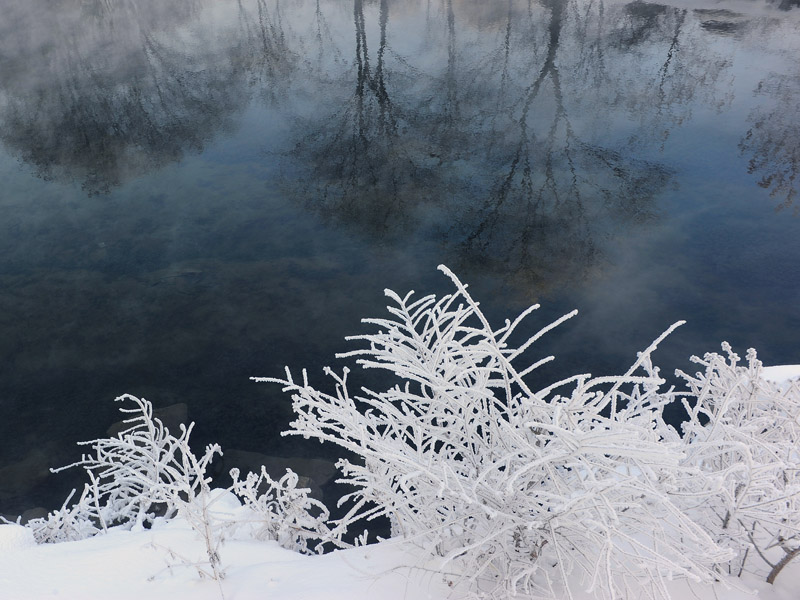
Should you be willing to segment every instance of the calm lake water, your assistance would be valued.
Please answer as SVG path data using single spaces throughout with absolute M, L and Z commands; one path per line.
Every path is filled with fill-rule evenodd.
M 544 340 L 531 356 L 554 353 L 558 360 L 540 374 L 543 383 L 574 372 L 615 375 L 673 321 L 688 320 L 655 355 L 666 375 L 727 340 L 742 354 L 752 345 L 766 364 L 800 363 L 800 180 L 800 8 L 754 1 L 665 4 L 611 0 L 11 0 L 0 22 L 0 482 L 0 514 L 59 504 L 74 481 L 45 470 L 78 459 L 77 441 L 101 436 L 120 417 L 112 398 L 126 392 L 147 397 L 157 408 L 186 402 L 197 442 L 280 456 L 322 456 L 324 446 L 278 436 L 291 419 L 290 399 L 275 386 L 252 383 L 249 376 L 281 376 L 284 364 L 318 373 L 350 347 L 343 336 L 363 331 L 361 317 L 384 316 L 384 290 L 447 293 L 451 288 L 435 266 L 443 262 L 458 274 L 496 322 L 540 301 L 529 331 L 576 307 L 581 314 Z

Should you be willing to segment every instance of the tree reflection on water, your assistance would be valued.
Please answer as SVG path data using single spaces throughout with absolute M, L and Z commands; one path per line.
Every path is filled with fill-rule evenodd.
M 63 3 L 13 4 L 3 28 L 2 142 L 46 179 L 79 180 L 90 194 L 106 193 L 130 179 L 201 150 L 216 136 L 236 126 L 238 116 L 254 97 L 294 121 L 295 147 L 284 156 L 293 163 L 285 190 L 324 215 L 378 235 L 398 235 L 413 227 L 437 231 L 459 259 L 475 266 L 483 259 L 510 272 L 535 270 L 537 247 L 559 255 L 577 253 L 565 262 L 594 264 L 604 215 L 637 224 L 656 216 L 655 200 L 667 183 L 669 168 L 655 160 L 636 160 L 642 147 L 664 146 L 674 128 L 688 124 L 698 103 L 720 111 L 730 104 L 732 57 L 708 41 L 710 35 L 741 36 L 765 22 L 727 10 L 690 9 L 643 3 L 587 3 L 582 0 L 510 0 L 488 4 L 474 0 L 352 0 L 351 34 L 343 29 L 343 6 L 318 0 L 287 6 L 268 0 L 172 0 L 168 2 Z M 756 93 L 787 98 L 773 115 L 754 108 L 752 128 L 742 134 L 742 150 L 753 154 L 749 169 L 788 204 L 795 194 L 797 136 L 790 131 L 797 104 L 791 102 L 791 77 L 772 72 Z M 625 124 L 628 145 L 613 139 L 612 121 Z M 315 110 L 292 113 L 294 104 L 319 101 Z M 533 279 L 549 282 L 560 267 Z M 564 244 L 542 237 L 555 230 Z
M 770 72 L 760 81 L 755 91 L 756 95 L 768 96 L 773 102 L 773 109 L 755 108 L 750 115 L 751 126 L 740 143 L 740 148 L 744 154 L 750 157 L 748 173 L 761 175 L 757 185 L 770 190 L 770 196 L 780 199 L 777 210 L 791 207 L 794 215 L 800 214 L 800 206 L 796 203 L 798 180 L 800 172 L 800 95 L 800 72 L 792 74 L 782 74 Z
M 15 420 L 4 425 L 31 431 L 26 442 L 0 432 L 0 469 L 10 453 L 39 443 L 41 421 L 67 396 L 74 405 L 57 423 L 69 446 L 84 436 L 68 429 L 88 426 L 83 415 L 122 386 L 145 381 L 160 400 L 192 401 L 212 423 L 234 412 L 240 425 L 227 425 L 236 444 L 278 445 L 251 426 L 256 416 L 279 428 L 288 418 L 289 406 L 238 401 L 232 379 L 261 373 L 266 355 L 272 366 L 334 353 L 317 338 L 319 326 L 357 322 L 370 290 L 390 284 L 382 279 L 406 268 L 404 284 L 430 263 L 445 262 L 464 279 L 504 291 L 498 304 L 579 293 L 600 295 L 622 241 L 686 224 L 678 213 L 701 195 L 699 176 L 685 184 L 684 173 L 703 161 L 709 135 L 719 134 L 741 164 L 727 157 L 701 167 L 737 169 L 770 192 L 779 205 L 795 209 L 800 145 L 796 44 L 791 13 L 743 14 L 731 10 L 604 0 L 300 0 L 290 3 L 273 0 L 17 0 L 8 4 L 0 25 L 0 144 L 38 177 L 55 181 L 31 200 L 21 187 L 4 196 L 0 224 L 0 305 L 2 312 L 0 396 Z M 708 256 L 716 249 L 702 224 L 692 223 L 702 261 L 674 268 L 698 272 L 710 282 L 690 291 L 703 298 L 701 320 L 712 321 L 723 302 L 707 301 L 731 293 Z M 652 285 L 645 290 L 654 307 L 682 301 L 679 286 L 667 299 Z M 770 57 L 769 68 L 751 74 L 745 61 L 750 55 Z M 618 270 L 632 285 L 615 295 L 634 294 L 640 273 Z M 30 462 L 46 479 L 44 456 Z M 669 230 L 671 247 L 676 248 L 686 239 Z M 705 131 L 706 122 L 723 123 L 724 131 Z M 636 259 L 635 269 L 649 270 L 648 258 Z M 702 179 L 723 187 L 723 176 Z M 650 283 L 664 271 L 647 272 Z
M 208 2 L 204 0 L 139 1 L 73 3 L 32 0 L 23 8 L 21 2 L 5 17 L 1 43 L 5 60 L 0 65 L 3 92 L 0 115 L 3 125 L 0 135 L 3 144 L 33 166 L 40 177 L 65 181 L 78 180 L 89 195 L 107 193 L 133 178 L 182 159 L 188 153 L 199 153 L 214 136 L 233 128 L 237 114 L 245 107 L 251 95 L 247 71 L 237 67 L 242 63 L 250 40 L 232 35 L 230 44 L 220 46 L 216 41 L 219 35 L 231 35 L 231 31 L 214 32 L 194 26 Z M 250 70 L 260 64 L 250 60 Z M 270 51 L 265 45 L 261 59 Z
M 685 121 L 698 98 L 721 106 L 726 100 L 715 98 L 714 84 L 723 79 L 728 62 L 711 51 L 700 58 L 677 53 L 677 47 L 690 48 L 698 43 L 684 32 L 687 10 L 635 3 L 606 9 L 555 0 L 535 4 L 511 1 L 487 8 L 486 3 L 445 0 L 427 5 L 420 49 L 412 56 L 392 47 L 392 40 L 402 47 L 413 25 L 404 21 L 403 3 L 377 2 L 374 61 L 371 67 L 364 2 L 354 1 L 355 56 L 352 69 L 340 71 L 336 84 L 352 87 L 349 96 L 339 92 L 335 110 L 303 120 L 301 129 L 308 132 L 286 157 L 305 172 L 305 177 L 285 182 L 289 191 L 321 214 L 382 239 L 405 239 L 415 230 L 431 231 L 444 245 L 449 262 L 462 273 L 499 271 L 522 287 L 544 290 L 590 276 L 602 263 L 602 246 L 613 233 L 658 217 L 657 198 L 670 182 L 670 170 L 665 164 L 636 157 L 636 144 L 665 143 L 671 129 Z M 626 144 L 609 145 L 610 117 L 638 121 Z M 400 14 L 401 29 L 391 36 L 392 11 Z

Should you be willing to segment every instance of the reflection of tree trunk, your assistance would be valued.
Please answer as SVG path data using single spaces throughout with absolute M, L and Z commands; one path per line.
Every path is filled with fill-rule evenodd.
M 667 102 L 665 89 L 669 76 L 669 70 L 674 54 L 679 50 L 679 39 L 687 11 L 685 9 L 679 11 L 679 16 L 677 20 L 665 61 L 659 71 L 660 76 L 658 87 L 658 100 L 657 117 L 658 121 L 662 121 L 665 107 L 668 107 L 669 103 Z M 662 134 L 660 150 L 663 151 L 667 140 L 670 134 L 670 129 L 665 127 Z
M 369 144 L 365 134 L 364 105 L 364 97 L 369 75 L 369 58 L 363 8 L 363 0 L 354 0 L 354 18 L 356 38 L 356 60 L 357 70 L 356 93 L 356 107 L 358 123 L 358 138 L 365 147 Z
M 455 15 L 453 9 L 453 0 L 447 0 L 447 23 L 448 59 L 446 75 L 447 104 L 446 105 L 447 122 L 451 126 L 456 124 L 458 117 L 458 112 L 457 75 L 455 21 Z
M 374 76 L 370 68 L 363 8 L 363 0 L 354 0 L 354 17 L 356 33 L 356 56 L 357 74 L 356 95 L 358 103 L 359 127 L 359 137 L 367 144 L 365 129 L 367 125 L 364 114 L 364 106 L 367 90 L 373 94 L 379 106 L 378 128 L 381 135 L 390 135 L 396 131 L 396 123 L 392 113 L 392 106 L 385 83 L 384 58 L 387 42 L 388 0 L 381 0 L 379 17 L 380 39 Z
M 369 70 L 369 62 L 364 14 L 363 9 L 363 0 L 354 0 L 354 19 L 356 39 L 357 88 L 357 95 L 363 98 L 364 88 Z
M 440 102 L 430 136 L 431 140 L 439 148 L 436 157 L 440 159 L 449 154 L 446 150 L 459 147 L 458 140 L 463 140 L 466 134 L 465 125 L 461 120 L 460 108 L 459 77 L 464 75 L 459 72 L 456 29 L 456 15 L 453 4 L 453 0 L 441 0 L 445 10 L 445 35 L 447 55 L 447 61 L 443 75 L 440 80 L 442 87 L 436 90 L 434 95 Z M 457 152 L 464 149 L 460 147 Z
M 513 16 L 513 0 L 508 0 L 508 13 L 504 40 L 503 49 L 503 64 L 501 74 L 501 81 L 499 98 L 504 98 L 508 84 L 509 72 L 508 73 L 510 53 L 511 46 L 510 41 L 511 37 Z
M 324 53 L 323 52 L 323 37 L 322 30 L 323 16 L 320 5 L 320 0 L 316 0 L 315 16 L 316 28 L 316 37 L 319 48 L 317 58 L 319 69 L 322 66 Z
M 572 184 L 570 190 L 575 200 L 580 200 L 579 191 L 575 184 L 576 178 L 575 169 L 570 152 L 570 143 L 573 133 L 564 103 L 559 74 L 556 62 L 565 9 L 565 3 L 558 0 L 550 0 L 545 4 L 550 10 L 547 52 L 543 63 L 535 79 L 525 90 L 525 98 L 520 116 L 517 122 L 520 138 L 508 171 L 495 195 L 484 204 L 485 217 L 469 239 L 470 244 L 475 243 L 489 232 L 500 218 L 514 185 L 518 178 L 523 197 L 527 198 L 529 210 L 527 216 L 537 213 L 540 207 L 544 190 L 547 189 L 554 201 L 554 207 L 558 207 L 561 201 L 554 171 L 554 156 L 557 145 L 556 138 L 562 119 L 565 123 L 567 139 L 564 147 L 572 176 Z M 552 85 L 556 102 L 556 112 L 547 137 L 547 149 L 544 165 L 545 178 L 534 203 L 534 199 L 531 162 L 530 131 L 528 121 L 530 112 L 543 84 L 549 77 Z
M 531 85 L 527 88 L 526 98 L 521 119 L 521 122 L 527 122 L 527 116 L 535 98 L 538 94 L 542 84 L 549 74 L 556 70 L 555 63 L 562 27 L 565 7 L 565 3 L 559 0 L 548 0 L 542 4 L 550 10 L 550 22 L 548 28 L 548 44 L 546 57 L 537 77 Z
M 387 42 L 388 4 L 388 0 L 381 0 L 380 5 L 379 21 L 380 31 L 380 44 L 379 46 L 374 88 L 380 109 L 380 118 L 381 132 L 384 136 L 396 133 L 396 124 L 391 114 L 391 105 L 385 84 L 384 71 L 384 56 Z

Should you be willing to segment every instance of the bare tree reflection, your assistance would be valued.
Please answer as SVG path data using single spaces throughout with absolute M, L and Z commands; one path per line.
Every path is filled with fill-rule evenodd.
M 552 281 L 551 272 L 585 274 L 597 265 L 603 240 L 623 224 L 641 224 L 655 217 L 655 200 L 670 178 L 665 168 L 636 156 L 648 148 L 664 149 L 673 129 L 689 122 L 698 103 L 721 110 L 730 103 L 730 59 L 703 44 L 704 36 L 742 34 L 747 20 L 727 11 L 694 11 L 637 1 L 626 4 L 564 0 L 409 0 L 354 0 L 346 6 L 353 31 L 345 47 L 340 38 L 341 4 L 316 0 L 290 5 L 274 0 L 221 0 L 233 16 L 231 23 L 193 26 L 211 0 L 170 0 L 58 3 L 59 10 L 19 11 L 17 0 L 3 24 L 0 48 L 8 59 L 0 64 L 0 139 L 43 177 L 80 181 L 91 194 L 105 192 L 129 178 L 202 150 L 214 136 L 230 127 L 254 93 L 273 106 L 310 99 L 323 109 L 290 113 L 297 142 L 285 163 L 286 185 L 321 214 L 379 237 L 402 236 L 421 227 L 445 240 L 446 251 L 462 255 L 467 262 Z M 761 140 L 775 119 L 757 115 L 742 148 L 754 154 L 751 172 L 769 173 L 761 183 L 792 200 L 796 156 L 785 150 L 793 133 L 769 133 L 771 150 Z M 392 30 L 392 18 L 409 19 L 408 4 L 420 3 L 419 37 Z M 625 121 L 627 143 L 609 141 L 614 119 Z M 760 93 L 780 95 L 784 86 L 765 81 Z M 408 37 L 424 43 L 418 55 L 406 49 Z
M 770 97 L 773 102 L 771 110 L 755 109 L 749 118 L 753 124 L 740 143 L 740 148 L 743 153 L 750 155 L 748 173 L 762 175 L 758 183 L 763 188 L 770 190 L 770 196 L 780 200 L 776 210 L 792 208 L 794 215 L 800 214 L 800 206 L 796 202 L 798 182 L 800 171 L 800 106 L 798 99 L 800 92 L 800 75 L 770 73 L 757 85 L 756 94 Z
M 236 53 L 230 65 L 231 69 L 246 74 L 252 86 L 269 105 L 284 100 L 288 83 L 299 61 L 298 51 L 293 43 L 292 36 L 287 33 L 288 25 L 282 15 L 279 1 L 271 5 L 265 0 L 256 0 L 249 2 L 237 1 L 238 29 L 232 38 L 238 40 L 235 45 Z
M 542 2 L 549 16 L 543 38 L 543 58 L 530 64 L 528 85 L 515 94 L 507 78 L 513 11 L 508 12 L 500 89 L 508 92 L 498 99 L 507 119 L 504 130 L 493 130 L 492 135 L 508 140 L 518 138 L 509 155 L 488 157 L 499 164 L 506 163 L 505 174 L 496 182 L 482 207 L 461 222 L 468 223 L 462 256 L 489 269 L 504 272 L 522 286 L 539 290 L 586 277 L 602 263 L 602 240 L 618 227 L 645 222 L 655 217 L 653 201 L 669 180 L 669 172 L 662 167 L 625 156 L 609 148 L 584 140 L 573 125 L 567 95 L 578 87 L 574 81 L 567 81 L 571 92 L 565 91 L 561 65 L 565 65 L 568 80 L 579 70 L 561 50 L 567 25 L 569 4 L 558 0 Z M 536 39 L 539 17 L 522 30 L 528 39 Z
M 379 0 L 379 38 L 374 62 L 370 54 L 363 0 L 353 0 L 353 21 L 355 36 L 353 67 L 344 76 L 353 83 L 349 93 L 345 92 L 335 112 L 324 117 L 325 123 L 320 127 L 316 118 L 302 125 L 311 132 L 299 142 L 290 157 L 310 170 L 306 196 L 312 198 L 315 209 L 331 218 L 362 226 L 379 234 L 397 226 L 408 216 L 404 205 L 425 180 L 424 173 L 417 167 L 415 154 L 398 134 L 404 119 L 390 95 L 386 80 L 387 27 L 389 20 L 389 0 Z M 411 76 L 400 72 L 391 74 L 397 79 Z
M 589 110 L 592 102 L 599 102 L 625 111 L 629 117 L 636 120 L 638 126 L 631 134 L 629 142 L 633 149 L 653 146 L 654 140 L 659 143 L 658 150 L 663 151 L 673 129 L 690 123 L 693 109 L 699 105 L 709 107 L 719 112 L 729 106 L 733 98 L 730 92 L 732 81 L 730 56 L 718 51 L 704 40 L 703 30 L 696 27 L 701 12 L 638 1 L 603 9 L 602 2 L 595 11 L 586 10 L 584 28 L 576 28 L 573 35 L 580 47 L 578 66 L 580 74 L 575 80 L 588 82 L 591 92 L 584 110 Z
M 128 179 L 182 158 L 188 152 L 200 152 L 217 133 L 233 126 L 235 115 L 246 105 L 249 94 L 247 71 L 236 67 L 244 57 L 269 67 L 277 62 L 271 57 L 281 53 L 279 33 L 266 27 L 264 18 L 257 33 L 262 51 L 253 53 L 248 38 L 234 37 L 228 46 L 195 30 L 188 36 L 174 35 L 180 27 L 190 27 L 207 2 L 200 0 L 144 3 L 124 0 L 112 3 L 98 2 L 81 3 L 79 8 L 64 2 L 56 8 L 43 1 L 40 10 L 13 11 L 0 44 L 9 60 L 4 62 L 0 102 L 0 119 L 3 124 L 0 140 L 45 178 L 69 181 L 77 179 L 90 194 L 106 192 Z
M 654 200 L 670 179 L 669 172 L 659 165 L 636 159 L 601 144 L 592 132 L 581 133 L 574 125 L 571 112 L 578 105 L 569 99 L 584 81 L 576 81 L 572 40 L 563 41 L 577 25 L 569 20 L 570 2 L 548 0 L 539 7 L 511 0 L 490 10 L 484 2 L 443 0 L 426 11 L 425 32 L 435 46 L 428 50 L 441 53 L 441 70 L 420 70 L 391 47 L 390 1 L 378 2 L 378 50 L 371 55 L 364 1 L 353 0 L 355 40 L 351 94 L 335 112 L 303 124 L 313 132 L 301 140 L 290 155 L 294 165 L 307 165 L 307 175 L 314 180 L 302 191 L 311 206 L 321 213 L 380 238 L 406 241 L 419 230 L 443 239 L 448 260 L 462 271 L 493 270 L 525 287 L 535 283 L 538 290 L 583 278 L 601 264 L 603 242 L 622 226 L 645 223 L 655 217 Z M 485 39 L 496 39 L 500 46 L 487 45 Z M 586 132 L 586 118 L 582 114 L 581 129 Z M 565 84 L 562 65 L 567 65 Z

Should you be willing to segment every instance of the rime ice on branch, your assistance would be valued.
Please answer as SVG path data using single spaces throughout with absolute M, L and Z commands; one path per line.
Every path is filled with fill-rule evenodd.
M 450 295 L 415 299 L 412 292 L 402 297 L 387 289 L 389 318 L 364 320 L 379 331 L 349 338 L 366 346 L 340 356 L 355 356 L 362 368 L 385 369 L 403 382 L 381 391 L 364 389 L 356 396 L 348 390 L 348 370 L 339 375 L 326 368 L 336 387 L 329 395 L 310 386 L 305 374 L 296 382 L 287 368 L 286 379 L 259 378 L 281 384 L 292 393 L 296 418 L 289 433 L 331 442 L 358 455 L 364 462 L 339 461 L 346 480 L 358 488 L 349 497 L 355 502 L 345 521 L 384 515 L 391 519 L 393 534 L 413 541 L 430 556 L 441 556 L 441 568 L 457 568 L 482 593 L 501 593 L 572 594 L 566 581 L 574 571 L 582 575 L 583 583 L 601 597 L 668 597 L 664 581 L 675 576 L 710 582 L 714 577 L 714 565 L 730 558 L 732 552 L 720 548 L 710 534 L 688 517 L 664 490 L 685 476 L 681 442 L 663 440 L 661 411 L 672 395 L 658 392 L 663 381 L 649 359 L 657 344 L 679 324 L 673 326 L 644 351 L 624 376 L 592 378 L 589 374 L 577 375 L 536 391 L 530 388 L 525 377 L 552 357 L 523 362 L 522 358 L 544 334 L 575 314 L 570 313 L 539 330 L 518 347 L 509 346 L 510 336 L 538 306 L 532 306 L 515 319 L 493 329 L 464 285 L 446 267 L 440 267 L 457 289 Z
M 746 366 L 739 366 L 740 359 L 727 343 L 722 343 L 723 355 L 708 352 L 702 359 L 693 356 L 691 360 L 705 368 L 692 376 L 678 370 L 690 389 L 682 400 L 690 419 L 683 424 L 684 464 L 694 475 L 683 480 L 679 496 L 684 511 L 713 535 L 719 544 L 731 548 L 737 556 L 727 565 L 727 571 L 737 576 L 747 569 L 772 583 L 787 563 L 800 554 L 800 388 L 797 381 L 778 385 L 766 380 L 761 374 L 762 366 L 753 349 L 748 351 Z

